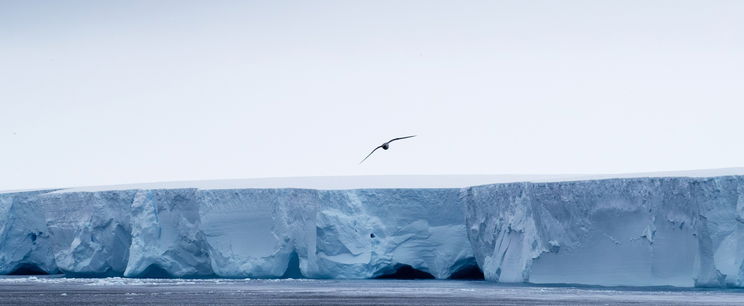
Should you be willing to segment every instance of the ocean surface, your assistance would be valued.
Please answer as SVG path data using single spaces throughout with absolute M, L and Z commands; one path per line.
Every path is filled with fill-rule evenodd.
M 0 281 L 0 305 L 35 304 L 119 305 L 126 304 L 241 304 L 264 305 L 495 305 L 605 305 L 628 304 L 671 305 L 744 305 L 744 289 L 708 289 L 657 287 L 609 287 L 513 285 L 482 281 L 428 280 L 369 280 L 245 279 L 141 279 L 119 278 L 67 278 L 56 276 L 1 276 Z

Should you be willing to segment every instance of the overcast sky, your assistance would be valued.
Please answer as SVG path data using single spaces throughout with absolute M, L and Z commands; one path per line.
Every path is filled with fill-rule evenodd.
M 385 174 L 515 174 L 602 173 L 675 170 L 744 166 L 744 1 L 204 1 L 0 1 L 0 190 L 163 181 L 264 177 Z M 357 164 L 371 149 L 390 138 L 412 134 L 419 137 L 394 143 L 389 151 L 379 151 L 363 164 Z

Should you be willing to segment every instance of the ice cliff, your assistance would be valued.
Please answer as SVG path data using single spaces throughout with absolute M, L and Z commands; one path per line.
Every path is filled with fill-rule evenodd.
M 744 287 L 744 176 L 731 175 L 712 177 L 621 178 L 572 181 L 501 183 L 469 187 L 349 189 L 265 188 L 113 188 L 50 190 L 0 193 L 0 274 L 59 273 L 74 276 L 279 278 L 284 277 L 335 278 L 375 278 L 410 269 L 441 280 L 480 267 L 488 280 L 504 282 L 573 283 L 596 285 L 659 285 L 717 287 Z
M 480 186 L 463 189 L 463 199 L 467 209 L 466 221 L 475 256 L 487 279 L 506 282 L 571 283 L 607 285 L 665 285 L 711 287 L 730 286 L 743 287 L 744 281 L 744 176 L 728 176 L 712 178 L 647 178 L 545 183 L 518 183 Z
M 0 194 L 0 274 L 30 272 L 63 273 L 74 276 L 180 277 L 239 277 L 268 278 L 283 277 L 290 270 L 295 269 L 295 277 L 330 278 L 371 278 L 395 272 L 399 267 L 409 266 L 438 278 L 446 278 L 460 269 L 475 262 L 465 228 L 463 211 L 458 201 L 459 189 L 312 190 L 306 189 L 233 189 L 211 190 L 187 189 L 157 189 L 84 192 L 28 192 Z

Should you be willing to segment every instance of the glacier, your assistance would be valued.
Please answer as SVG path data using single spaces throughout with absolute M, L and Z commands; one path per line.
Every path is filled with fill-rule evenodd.
M 442 184 L 431 178 L 409 177 L 413 183 L 378 177 L 375 184 L 360 183 L 359 178 L 349 178 L 339 187 L 317 185 L 307 188 L 315 179 L 267 184 L 256 181 L 229 184 L 179 183 L 0 192 L 0 274 L 61 273 L 71 277 L 278 278 L 362 279 L 384 277 L 408 269 L 439 279 L 454 278 L 466 271 L 481 269 L 486 280 L 515 283 L 608 285 L 614 286 L 744 287 L 744 177 L 738 171 L 703 175 L 603 177 L 554 176 L 546 179 L 486 176 L 475 178 L 450 177 L 452 183 Z

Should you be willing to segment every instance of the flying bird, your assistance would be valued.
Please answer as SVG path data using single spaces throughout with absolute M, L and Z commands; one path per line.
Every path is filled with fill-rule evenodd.
M 397 140 L 407 139 L 408 138 L 414 137 L 417 135 L 410 135 L 412 136 L 407 136 L 403 137 L 395 138 L 391 140 L 386 142 L 379 146 L 373 149 L 360 163 L 360 164 L 363 162 L 374 153 L 377 149 L 381 148 L 385 150 L 388 150 L 390 146 L 390 143 Z

